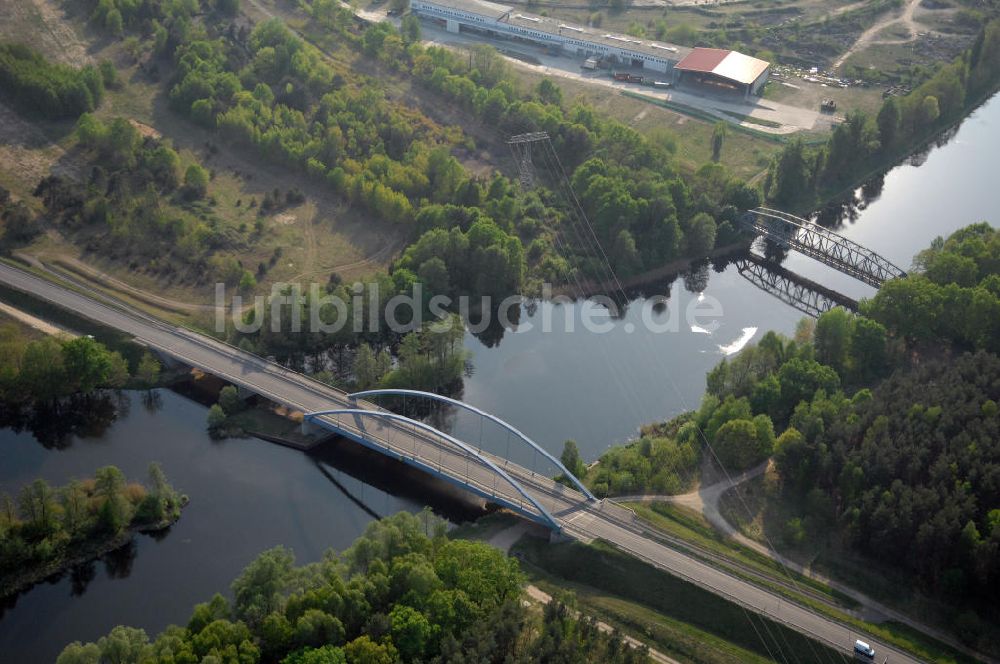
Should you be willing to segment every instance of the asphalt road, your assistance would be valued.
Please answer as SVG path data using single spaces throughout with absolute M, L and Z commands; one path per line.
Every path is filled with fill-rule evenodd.
M 603 539 L 657 567 L 828 644 L 849 659 L 854 640 L 859 637 L 874 645 L 879 663 L 887 654 L 892 664 L 919 661 L 854 630 L 647 537 L 631 512 L 608 501 L 588 502 L 581 494 L 539 474 L 496 457 L 489 457 L 530 493 L 560 523 L 563 535 L 584 541 Z M 121 330 L 162 353 L 294 409 L 309 412 L 341 408 L 377 409 L 373 404 L 350 402 L 346 394 L 267 360 L 183 328 L 159 321 L 122 305 L 104 302 L 5 264 L 0 264 L 0 282 L 105 325 Z M 366 416 L 340 416 L 327 421 L 349 437 L 484 496 L 501 501 L 530 518 L 538 519 L 538 511 L 510 484 L 472 456 L 440 437 L 404 424 Z M 781 652 L 773 653 L 778 661 L 790 662 L 816 658 L 810 653 Z

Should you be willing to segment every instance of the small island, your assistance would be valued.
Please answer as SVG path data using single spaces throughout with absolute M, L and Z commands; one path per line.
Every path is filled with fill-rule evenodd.
M 74 481 L 55 489 L 42 479 L 38 479 L 23 488 L 16 501 L 6 494 L 0 494 L 0 598 L 12 595 L 54 574 L 102 556 L 127 544 L 136 532 L 152 532 L 166 529 L 178 519 L 188 497 L 177 493 L 167 480 L 158 463 L 150 463 L 148 485 L 128 481 L 120 468 L 109 466 L 97 470 L 93 478 Z

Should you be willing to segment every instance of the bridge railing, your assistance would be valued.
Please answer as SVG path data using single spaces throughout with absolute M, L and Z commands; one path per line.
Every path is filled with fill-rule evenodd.
M 561 530 L 561 525 L 543 505 L 521 484 L 491 459 L 478 452 L 465 443 L 425 423 L 388 411 L 374 411 L 357 408 L 344 408 L 306 413 L 305 419 L 340 433 L 349 434 L 364 444 L 375 442 L 381 451 L 392 457 L 409 462 L 453 482 L 457 480 L 484 496 L 492 496 L 494 500 L 518 510 L 536 520 L 541 520 L 556 531 Z M 408 457 L 391 442 L 391 431 L 405 428 L 432 434 L 439 441 L 443 441 L 462 452 L 467 465 L 464 477 L 457 475 L 454 468 L 445 468 L 443 464 L 443 448 L 438 444 L 441 456 L 435 473 L 431 460 L 417 453 L 416 445 L 424 436 L 409 435 L 414 444 L 411 453 Z M 373 417 L 387 432 L 385 437 L 372 433 L 362 424 L 345 425 L 340 416 L 353 417 L 356 423 L 358 417 Z M 493 473 L 494 483 L 491 488 L 473 480 L 470 469 L 473 462 Z M 497 492 L 496 481 L 497 476 L 509 484 L 520 496 L 518 504 L 514 505 L 508 497 L 502 496 Z M 537 510 L 537 516 L 527 510 L 521 497 Z M 403 427 L 383 425 L 386 420 Z
M 534 441 L 512 425 L 496 416 L 464 402 L 441 395 L 425 391 L 393 388 L 394 389 L 376 389 L 362 391 L 347 395 L 351 400 L 364 396 L 411 396 L 428 399 L 444 403 L 469 411 L 495 423 L 536 452 L 541 455 L 559 469 L 564 476 L 571 481 L 588 500 L 593 501 L 598 500 L 577 477 L 565 467 L 562 462 Z

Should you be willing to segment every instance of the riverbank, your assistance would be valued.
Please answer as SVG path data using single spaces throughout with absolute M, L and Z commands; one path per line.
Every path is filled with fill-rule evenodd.
M 823 192 L 816 204 L 792 211 L 796 214 L 808 216 L 827 206 L 836 205 L 852 195 L 859 187 L 872 180 L 883 177 L 893 170 L 909 162 L 918 155 L 949 139 L 969 117 L 992 100 L 1000 91 L 1000 84 L 991 91 L 983 95 L 975 102 L 967 106 L 959 117 L 911 144 L 907 148 L 894 151 L 851 181 L 849 185 L 831 191 Z
M 885 172 L 951 131 L 1000 89 L 1000 69 L 996 55 L 1000 45 L 1000 18 L 983 26 L 975 44 L 946 65 L 937 70 L 910 93 L 903 97 L 887 96 L 877 114 L 869 114 L 859 111 L 850 112 L 843 123 L 835 127 L 825 145 L 811 149 L 798 140 L 789 143 L 771 163 L 763 197 L 777 207 L 802 213 L 834 203 L 838 194 L 853 190 L 876 174 Z
M 587 296 L 625 289 L 630 290 L 649 284 L 669 280 L 698 265 L 710 261 L 737 256 L 747 251 L 752 244 L 751 238 L 714 248 L 707 255 L 699 257 L 682 257 L 655 268 L 621 279 L 616 278 L 611 281 L 596 282 L 588 279 L 582 280 L 575 290 L 582 290 L 582 293 L 576 292 L 570 283 L 554 290 L 553 295 L 568 295 Z
M 49 578 L 60 575 L 73 568 L 94 561 L 127 545 L 139 534 L 163 533 L 179 520 L 181 511 L 188 503 L 186 497 L 181 499 L 177 512 L 156 523 L 131 526 L 109 539 L 98 541 L 88 540 L 74 546 L 75 552 L 71 555 L 55 560 L 48 561 L 42 565 L 0 578 L 0 600 L 16 595 Z

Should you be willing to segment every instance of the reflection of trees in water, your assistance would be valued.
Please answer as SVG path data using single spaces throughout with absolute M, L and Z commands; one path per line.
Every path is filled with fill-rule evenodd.
M 424 399 L 422 408 L 426 409 L 426 413 L 420 418 L 425 420 L 430 425 L 441 431 L 450 432 L 454 431 L 455 424 L 457 419 L 458 412 L 457 408 L 446 403 L 436 402 L 429 399 Z M 451 397 L 460 399 L 461 395 Z M 411 413 L 408 417 L 415 417 Z
M 884 173 L 870 179 L 857 189 L 852 191 L 839 200 L 832 201 L 816 212 L 812 218 L 817 224 L 835 231 L 842 228 L 845 224 L 854 224 L 860 217 L 862 212 L 873 203 L 879 199 L 883 191 L 885 180 Z
M 471 310 L 463 313 L 463 321 L 469 331 L 487 348 L 492 348 L 498 346 L 507 330 L 505 323 L 516 327 L 520 322 L 523 308 L 530 316 L 538 306 L 536 302 L 528 300 L 519 305 L 506 308 L 504 315 L 505 320 L 501 321 L 499 302 L 488 310 Z
M 134 537 L 124 545 L 97 559 L 78 564 L 52 575 L 39 583 L 58 584 L 68 577 L 70 595 L 74 597 L 83 596 L 97 575 L 97 562 L 103 562 L 106 573 L 110 579 L 124 579 L 130 576 L 137 553 L 137 547 Z M 21 596 L 30 593 L 37 583 L 17 593 L 0 599 L 0 620 L 2 620 L 6 611 L 13 609 Z M 155 533 L 159 539 L 166 535 L 170 528 Z
M 692 266 L 688 271 L 684 272 L 682 276 L 685 289 L 690 293 L 701 293 L 707 288 L 710 277 L 710 267 L 709 262 L 705 261 Z
M 769 262 L 780 264 L 786 259 L 789 252 L 789 248 L 768 240 L 762 239 L 759 243 L 763 253 L 764 258 Z
M 161 392 L 157 390 L 148 390 L 141 393 L 140 394 L 141 403 L 145 411 L 149 413 L 156 413 L 163 409 L 163 401 Z
M 23 593 L 16 593 L 4 597 L 0 597 L 0 621 L 4 618 L 5 613 L 9 610 L 14 609 L 20 596 Z
M 0 427 L 9 428 L 17 433 L 28 431 L 45 449 L 64 449 L 70 446 L 74 437 L 85 438 L 100 437 L 117 418 L 127 414 L 130 407 L 130 398 L 125 392 L 96 392 L 88 395 L 80 395 L 34 404 L 0 404 Z
M 926 161 L 930 154 L 934 149 L 943 147 L 952 140 L 959 130 L 960 125 L 956 124 L 945 131 L 939 134 L 920 149 L 909 156 L 905 161 L 906 164 L 916 167 L 922 166 Z
M 171 532 L 173 525 L 168 526 L 160 529 L 147 532 L 144 533 L 145 535 L 158 542 L 164 540 Z
M 815 213 L 812 217 L 816 223 L 833 230 L 838 230 L 846 224 L 852 224 L 859 219 L 861 212 L 881 197 L 884 187 L 886 174 L 896 166 L 893 166 L 871 178 L 863 184 L 840 199 L 831 202 Z M 941 134 L 901 162 L 914 167 L 922 166 L 934 149 L 942 147 L 951 141 L 960 127 L 956 125 Z
M 70 571 L 71 596 L 82 596 L 91 582 L 96 578 L 96 565 L 94 561 L 90 561 L 74 566 Z
M 137 553 L 137 547 L 134 539 L 130 539 L 125 545 L 105 555 L 102 559 L 104 563 L 106 572 L 111 579 L 124 579 L 130 576 Z
M 722 274 L 724 272 L 732 265 L 745 255 L 744 251 L 730 253 L 710 259 L 710 264 L 713 271 L 718 274 Z
M 877 201 L 881 196 L 884 189 L 885 181 L 885 174 L 880 174 L 879 176 L 872 178 L 862 185 L 860 190 L 862 198 L 864 202 L 864 208 Z

